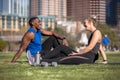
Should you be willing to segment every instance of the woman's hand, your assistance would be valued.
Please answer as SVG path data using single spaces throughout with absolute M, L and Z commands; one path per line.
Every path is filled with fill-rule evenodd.
M 69 56 L 76 55 L 80 54 L 77 52 L 71 52 L 73 53 L 69 54 Z
M 101 64 L 107 64 L 109 62 L 106 61 L 102 61 L 104 62 L 98 62 Z

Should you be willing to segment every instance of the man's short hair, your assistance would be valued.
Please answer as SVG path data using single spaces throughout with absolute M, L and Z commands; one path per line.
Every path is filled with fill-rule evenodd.
M 29 19 L 29 25 L 32 26 L 33 26 L 32 23 L 33 20 L 38 19 L 40 18 L 37 17 L 33 17 Z

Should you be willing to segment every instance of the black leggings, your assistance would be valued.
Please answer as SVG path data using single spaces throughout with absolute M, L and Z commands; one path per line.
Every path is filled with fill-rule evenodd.
M 60 64 L 76 64 L 89 63 L 93 63 L 94 61 L 95 55 L 92 53 L 87 53 L 80 55 L 73 56 L 69 56 L 67 55 L 73 52 L 77 52 L 76 51 L 68 47 L 63 45 L 60 45 L 57 47 L 52 51 L 48 54 L 47 54 L 41 58 L 43 58 L 42 62 L 43 61 L 48 62 L 58 62 Z

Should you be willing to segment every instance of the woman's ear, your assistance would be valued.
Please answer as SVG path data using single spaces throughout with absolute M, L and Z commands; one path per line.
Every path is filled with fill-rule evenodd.
M 93 22 L 91 21 L 88 22 L 90 23 L 88 24 L 93 25 Z

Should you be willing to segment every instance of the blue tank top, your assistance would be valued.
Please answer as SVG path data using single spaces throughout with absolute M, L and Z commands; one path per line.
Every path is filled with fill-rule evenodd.
M 42 35 L 40 30 L 35 31 L 32 27 L 30 27 L 27 32 L 33 32 L 34 34 L 34 38 L 29 44 L 26 49 L 26 51 L 30 51 L 31 55 L 34 56 L 35 56 L 35 55 L 38 51 L 41 52 L 42 48 Z

